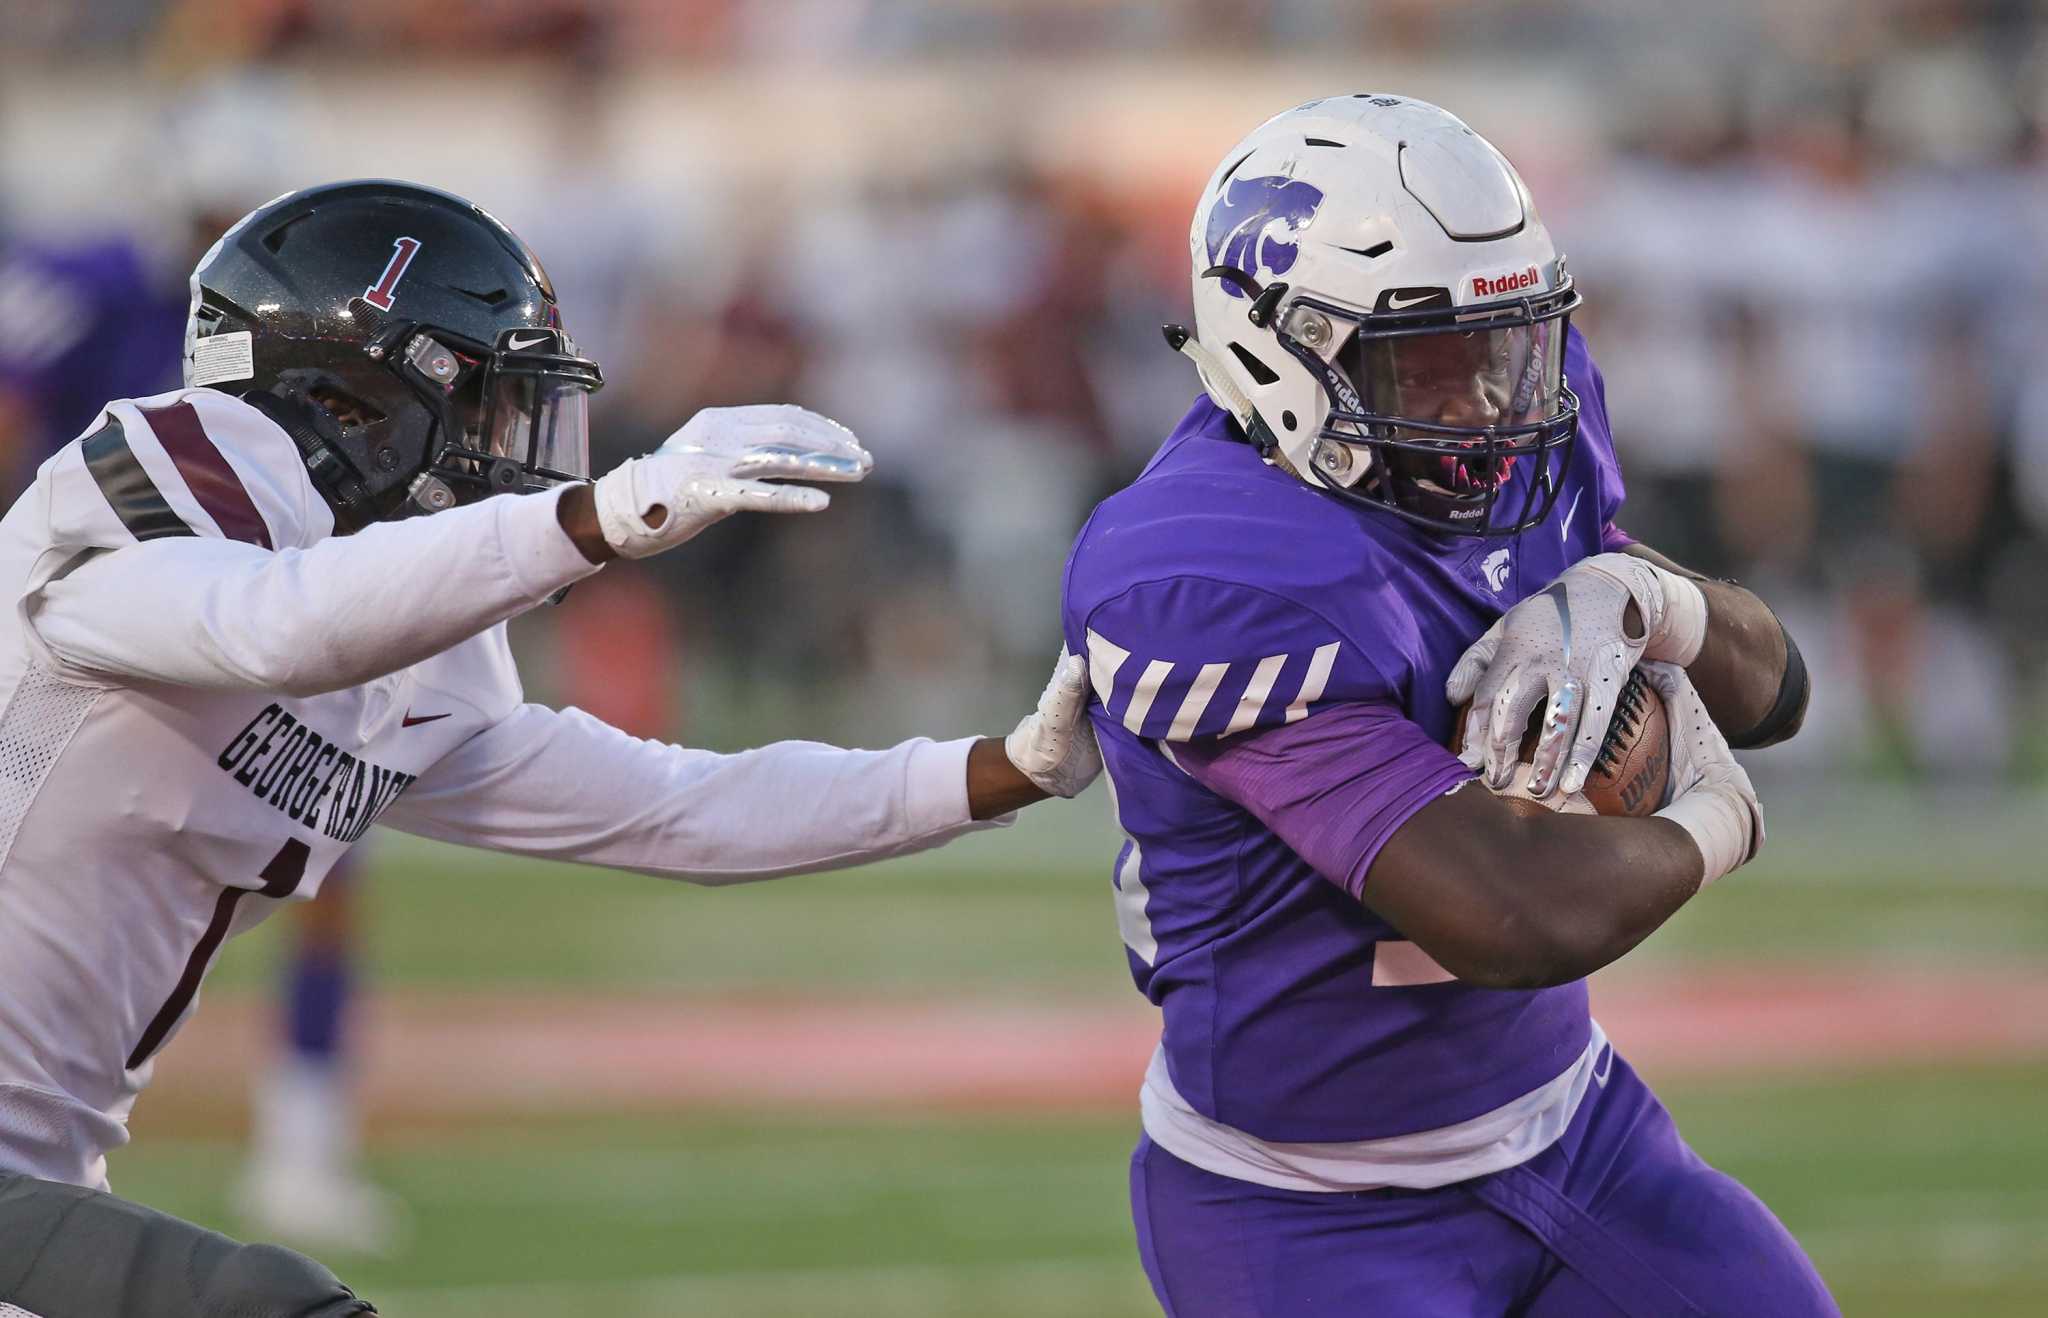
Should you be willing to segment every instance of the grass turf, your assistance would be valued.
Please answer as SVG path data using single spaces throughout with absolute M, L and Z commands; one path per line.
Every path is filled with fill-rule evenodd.
M 394 1261 L 331 1260 L 361 1290 L 396 1315 L 624 1315 L 714 1312 L 725 1315 L 1156 1315 L 1136 1262 L 1123 1194 L 1132 1119 L 1022 1121 L 906 1118 L 854 1124 L 738 1119 L 572 1120 L 390 1140 L 376 1151 L 375 1169 L 420 1215 L 410 1249 Z M 1871 1318 L 1939 1313 L 2011 1318 L 2048 1312 L 2048 1128 L 2035 1120 L 2048 1068 L 2014 1067 L 1943 1073 L 1900 1071 L 1806 1083 L 1691 1084 L 1665 1096 L 1696 1148 L 1761 1194 L 1808 1246 L 1848 1313 Z M 144 1140 L 114 1161 L 120 1191 L 209 1224 L 231 1227 L 220 1182 L 234 1152 L 218 1143 Z

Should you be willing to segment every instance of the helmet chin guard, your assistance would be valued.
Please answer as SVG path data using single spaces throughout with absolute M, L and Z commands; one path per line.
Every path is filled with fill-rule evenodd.
M 1410 98 L 1363 94 L 1308 103 L 1269 120 L 1229 153 L 1204 192 L 1190 232 L 1198 342 L 1180 348 L 1195 360 L 1208 392 L 1259 443 L 1271 442 L 1303 482 L 1348 502 L 1378 509 L 1442 535 L 1500 536 L 1527 530 L 1548 516 L 1577 437 L 1578 401 L 1562 377 L 1563 349 L 1578 295 L 1517 174 L 1496 150 L 1446 111 Z

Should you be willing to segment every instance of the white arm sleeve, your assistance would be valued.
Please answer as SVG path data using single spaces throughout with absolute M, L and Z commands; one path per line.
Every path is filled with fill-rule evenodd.
M 970 821 L 966 785 L 967 740 L 939 743 L 917 738 L 877 752 L 805 742 L 782 742 L 730 755 L 635 738 L 580 710 L 525 704 L 450 753 L 413 783 L 379 819 L 391 827 L 440 840 L 535 856 L 588 863 L 706 884 L 727 884 L 850 866 L 935 847 L 961 834 L 999 824 Z
M 20 602 L 29 629 L 66 675 L 88 682 L 101 678 L 153 680 L 203 688 L 260 690 L 301 697 L 351 687 L 417 663 L 543 601 L 549 594 L 596 571 L 557 523 L 557 493 L 498 497 L 428 516 L 372 525 L 357 534 L 275 552 L 241 541 L 191 536 L 164 537 L 96 552 L 32 585 Z

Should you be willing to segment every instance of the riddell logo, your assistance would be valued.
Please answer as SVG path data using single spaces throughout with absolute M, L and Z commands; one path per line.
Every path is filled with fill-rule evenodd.
M 1538 268 L 1533 264 L 1520 271 L 1494 277 L 1476 276 L 1472 277 L 1472 292 L 1474 297 L 1481 298 L 1500 297 L 1540 286 L 1542 281 Z

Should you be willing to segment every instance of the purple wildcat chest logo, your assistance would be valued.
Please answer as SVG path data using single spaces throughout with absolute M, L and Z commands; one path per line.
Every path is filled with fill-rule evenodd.
M 1298 232 L 1313 218 L 1323 199 L 1323 191 L 1309 184 L 1283 176 L 1231 180 L 1209 212 L 1205 238 L 1211 264 L 1231 266 L 1256 276 L 1283 274 L 1292 267 L 1299 253 Z M 1226 282 L 1225 289 L 1231 296 L 1244 297 L 1244 291 Z

